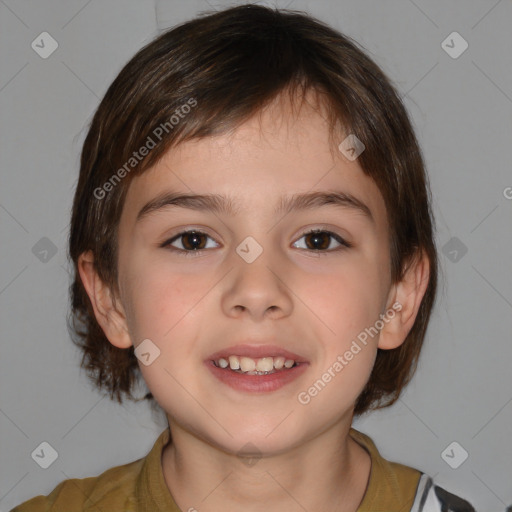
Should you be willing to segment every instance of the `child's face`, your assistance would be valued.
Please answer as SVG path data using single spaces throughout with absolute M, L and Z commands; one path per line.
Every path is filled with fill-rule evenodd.
M 148 366 L 139 363 L 147 386 L 167 414 L 172 427 L 190 432 L 233 453 L 250 441 L 262 452 L 279 451 L 305 442 L 340 421 L 349 426 L 353 407 L 371 372 L 380 336 L 368 337 L 368 342 L 349 362 L 344 356 L 362 330 L 372 327 L 393 302 L 390 270 L 387 216 L 384 201 L 375 183 L 363 173 L 356 159 L 352 162 L 340 155 L 334 161 L 328 145 L 328 127 L 316 112 L 304 109 L 296 122 L 266 112 L 260 123 L 255 117 L 233 133 L 185 143 L 170 151 L 155 167 L 131 181 L 119 227 L 119 273 L 120 297 L 132 343 L 136 346 L 149 338 L 160 350 L 160 355 Z M 304 364 L 288 372 L 296 378 L 240 376 L 241 384 L 219 378 L 219 373 L 232 371 L 212 368 L 211 355 L 227 349 L 227 354 L 239 355 L 235 345 L 273 345 L 298 355 Z M 139 211 L 150 201 L 170 191 L 185 194 L 219 194 L 230 197 L 239 209 L 237 213 L 202 211 L 173 206 L 162 207 L 137 219 Z M 352 195 L 369 208 L 371 218 L 361 210 L 350 206 L 320 206 L 278 214 L 272 213 L 283 197 L 317 191 L 338 191 Z M 353 246 L 345 247 L 328 235 L 303 235 L 314 228 L 334 232 Z M 178 237 L 166 247 L 160 246 L 182 232 L 193 228 L 207 235 Z M 277 389 L 264 391 L 257 378 L 266 379 Z M 324 384 L 316 394 L 307 390 L 322 378 Z M 332 369 L 339 356 L 343 357 L 342 371 Z M 183 251 L 195 247 L 205 248 L 187 257 Z M 245 255 L 254 256 L 261 246 L 262 253 L 250 263 Z M 243 382 L 257 381 L 251 392 Z M 323 376 L 331 367 L 331 378 Z

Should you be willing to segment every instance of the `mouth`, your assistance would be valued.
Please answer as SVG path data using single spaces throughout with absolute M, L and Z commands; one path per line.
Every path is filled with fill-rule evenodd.
M 225 384 L 236 390 L 250 392 L 265 392 L 274 391 L 294 380 L 303 373 L 309 364 L 305 359 L 298 355 L 274 346 L 261 346 L 239 345 L 211 355 L 205 363 L 215 377 Z

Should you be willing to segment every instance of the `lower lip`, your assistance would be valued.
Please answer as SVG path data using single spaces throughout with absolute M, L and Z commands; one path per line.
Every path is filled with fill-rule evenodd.
M 215 377 L 225 384 L 236 390 L 257 393 L 263 393 L 275 391 L 296 379 L 305 371 L 308 365 L 307 363 L 301 363 L 289 369 L 277 371 L 274 373 L 263 375 L 249 375 L 225 369 L 220 368 L 214 365 L 213 361 L 206 361 L 205 364 Z

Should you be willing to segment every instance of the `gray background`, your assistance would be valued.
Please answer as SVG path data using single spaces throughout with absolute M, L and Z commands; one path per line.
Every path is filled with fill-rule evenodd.
M 438 229 L 437 240 L 444 277 L 417 374 L 395 406 L 362 418 L 353 425 L 372 436 L 384 457 L 419 468 L 435 477 L 439 484 L 467 498 L 481 511 L 502 511 L 512 503 L 512 380 L 510 368 L 512 359 L 512 238 L 511 234 L 512 202 L 511 140 L 512 128 L 512 2 L 503 0 L 443 1 L 289 0 L 272 4 L 307 11 L 350 36 L 363 45 L 399 88 L 415 125 L 430 174 Z M 145 455 L 167 423 L 164 414 L 153 414 L 147 403 L 118 405 L 94 390 L 79 367 L 80 355 L 67 336 L 66 323 L 69 278 L 66 248 L 69 214 L 85 129 L 104 92 L 125 62 L 160 31 L 208 9 L 227 7 L 233 2 L 122 0 L 25 1 L 0 0 L 0 59 L 1 163 L 0 218 L 2 235 L 0 289 L 2 352 L 0 363 L 0 511 L 6 511 L 23 500 L 49 492 L 65 478 L 92 476 Z M 58 451 L 58 459 L 47 469 L 41 469 L 30 455 L 45 440 Z M 453 470 L 440 455 L 455 440 L 469 453 L 468 460 Z M 59 43 L 55 53 L 43 60 L 30 45 L 45 30 Z M 458 58 L 452 58 L 441 45 L 456 30 L 470 45 Z M 457 460 L 461 452 L 457 447 L 451 460 Z M 448 44 L 461 49 L 460 41 Z

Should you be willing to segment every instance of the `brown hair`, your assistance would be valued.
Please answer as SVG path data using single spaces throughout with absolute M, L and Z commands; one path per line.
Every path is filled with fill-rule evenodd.
M 72 309 L 70 330 L 74 341 L 83 351 L 81 364 L 98 388 L 104 388 L 122 404 L 122 392 L 134 401 L 133 388 L 141 376 L 133 348 L 119 349 L 111 344 L 98 324 L 77 270 L 78 257 L 85 251 L 92 250 L 99 277 L 117 293 L 117 229 L 126 193 L 132 177 L 143 172 L 158 161 L 168 149 L 182 141 L 223 133 L 239 126 L 287 91 L 292 99 L 313 90 L 321 98 L 332 134 L 340 122 L 347 131 L 356 135 L 367 148 L 357 159 L 363 170 L 378 185 L 386 204 L 390 229 L 391 281 L 395 283 L 401 280 L 407 265 L 423 251 L 430 261 L 430 279 L 415 322 L 404 343 L 396 349 L 379 350 L 370 378 L 355 405 L 355 415 L 393 404 L 414 373 L 435 298 L 437 281 L 437 256 L 433 235 L 434 221 L 430 204 L 430 192 L 421 152 L 408 116 L 397 91 L 382 71 L 354 41 L 304 13 L 248 4 L 205 15 L 166 31 L 139 51 L 122 69 L 107 91 L 94 116 L 83 146 L 79 179 L 74 199 L 70 230 L 69 255 L 74 265 L 74 280 L 70 289 Z M 150 144 L 150 139 L 155 145 L 143 158 L 133 153 Z M 149 392 L 144 398 L 155 400 Z

